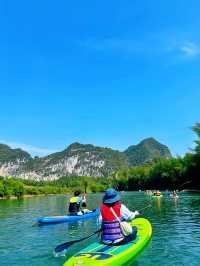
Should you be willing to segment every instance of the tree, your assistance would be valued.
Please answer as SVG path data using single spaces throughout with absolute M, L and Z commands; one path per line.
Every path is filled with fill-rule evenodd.
M 0 180 L 0 197 L 3 197 L 4 195 L 4 187 L 3 182 L 4 181 Z
M 195 148 L 196 154 L 200 156 L 200 123 L 196 123 L 196 125 L 192 127 L 193 131 L 197 134 L 198 138 L 199 139 L 194 142 L 197 144 Z

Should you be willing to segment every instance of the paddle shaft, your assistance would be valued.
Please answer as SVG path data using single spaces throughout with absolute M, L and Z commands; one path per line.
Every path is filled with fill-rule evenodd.
M 140 212 L 146 209 L 151 207 L 152 205 L 150 203 L 149 205 L 139 210 L 139 212 Z
M 179 189 L 186 184 L 191 183 L 193 181 L 188 181 L 179 186 Z

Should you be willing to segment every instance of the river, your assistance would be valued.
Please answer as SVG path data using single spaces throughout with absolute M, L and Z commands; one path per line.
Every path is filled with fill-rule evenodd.
M 53 249 L 59 244 L 71 240 L 86 236 L 97 229 L 97 223 L 95 219 L 68 224 L 67 223 L 44 226 L 38 226 L 36 222 L 38 217 L 52 215 L 61 215 L 65 213 L 68 196 L 54 196 L 34 197 L 21 200 L 0 200 L 0 265 L 47 266 L 61 266 L 67 258 L 63 257 L 53 257 Z M 200 266 L 200 194 L 188 193 L 181 193 L 180 198 L 176 200 L 170 198 L 166 192 L 161 200 L 152 200 L 142 192 L 121 192 L 122 200 L 130 209 L 137 210 L 144 208 L 151 202 L 152 206 L 142 213 L 151 221 L 153 228 L 153 236 L 151 242 L 137 259 L 128 265 L 137 266 L 169 266 L 189 265 L 196 266 Z M 100 204 L 102 198 L 102 194 L 90 194 L 88 197 L 88 206 L 93 209 Z M 97 237 L 73 246 L 67 251 L 67 257 L 72 256 L 75 252 L 93 242 Z

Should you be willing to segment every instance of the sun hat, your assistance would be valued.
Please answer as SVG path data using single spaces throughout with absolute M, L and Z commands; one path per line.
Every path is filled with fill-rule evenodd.
M 107 204 L 111 204 L 116 202 L 120 200 L 120 197 L 116 190 L 112 188 L 108 189 L 105 191 L 105 194 L 103 198 L 103 203 Z

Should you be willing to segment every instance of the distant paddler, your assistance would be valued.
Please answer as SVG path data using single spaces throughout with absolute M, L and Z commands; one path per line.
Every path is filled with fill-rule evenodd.
M 87 210 L 86 195 L 85 193 L 83 196 L 79 196 L 81 195 L 80 191 L 75 191 L 74 194 L 74 196 L 69 199 L 69 214 L 70 216 L 74 216 L 78 215 L 78 216 L 90 213 L 96 211 L 94 210 L 92 211 L 88 209 Z
M 163 196 L 159 190 L 155 191 L 154 190 L 152 197 L 157 198 L 159 198 Z
M 81 194 L 80 191 L 75 191 L 74 194 L 74 196 L 69 199 L 69 207 L 68 211 L 70 216 L 81 215 L 83 214 L 80 209 L 83 199 L 82 198 L 80 195 Z
M 161 193 L 158 189 L 156 192 L 156 196 L 161 196 Z
M 175 190 L 170 194 L 170 198 L 171 197 L 175 199 L 178 199 L 179 197 Z

